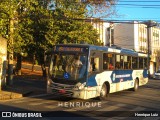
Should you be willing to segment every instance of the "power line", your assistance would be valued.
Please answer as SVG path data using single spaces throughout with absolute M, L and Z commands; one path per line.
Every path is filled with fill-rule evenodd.
M 142 1 L 144 0 L 138 1 L 136 1 L 132 0 L 134 1 L 130 0 L 131 1 L 125 0 L 127 1 L 123 0 L 119 0 L 118 2 L 130 2 L 128 3 L 133 2 L 140 3 L 138 2 L 143 2 L 147 3 L 145 2 L 152 3 L 157 2 L 155 3 L 160 2 L 160 0 L 155 1 L 147 0 Z
M 138 8 L 151 9 L 160 9 L 160 7 L 146 7 L 134 6 L 119 6 L 117 7 L 129 8 L 133 9 L 134 8 Z
M 160 8 L 160 4 L 156 4 L 159 3 L 160 3 L 160 1 L 118 1 L 117 4 L 114 4 L 119 7 L 121 6 L 126 7 L 133 7 L 138 8 L 136 7 L 141 8 L 152 8 L 153 10 L 153 8 L 157 9 Z M 139 4 L 140 3 L 142 4 Z M 151 3 L 153 4 L 150 4 Z
M 115 5 L 124 6 L 134 6 L 147 7 L 159 7 L 160 5 L 156 5 L 150 4 L 152 5 L 140 4 L 117 4 Z

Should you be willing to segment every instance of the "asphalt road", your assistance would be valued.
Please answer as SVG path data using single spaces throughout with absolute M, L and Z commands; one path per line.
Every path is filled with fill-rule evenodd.
M 148 120 L 153 119 L 151 120 L 156 120 L 160 119 L 160 80 L 149 80 L 148 84 L 144 86 L 141 86 L 137 92 L 134 92 L 130 90 L 123 91 L 111 94 L 110 95 L 107 101 L 100 101 L 97 99 L 84 100 L 69 98 L 59 98 L 52 95 L 48 95 L 44 93 L 37 94 L 33 96 L 33 95 L 19 99 L 10 100 L 4 101 L 0 101 L 0 111 L 8 111 L 13 113 L 18 111 L 19 113 L 24 112 L 41 112 L 38 114 L 42 114 L 42 118 L 37 118 L 40 119 L 47 117 L 49 117 L 44 119 L 53 119 L 53 117 L 61 118 L 62 117 L 63 119 L 67 117 L 79 117 L 85 119 L 117 119 L 115 120 L 124 119 L 133 119 Z

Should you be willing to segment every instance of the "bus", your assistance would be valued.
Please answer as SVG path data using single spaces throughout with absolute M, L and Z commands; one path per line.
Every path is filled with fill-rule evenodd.
M 110 93 L 112 93 L 128 89 L 133 89 L 131 90 L 137 91 L 138 87 L 147 84 L 148 80 L 147 54 L 135 52 L 135 51 L 127 49 L 115 47 L 99 46 L 84 44 L 59 44 L 54 46 L 52 50 L 48 51 L 46 54 L 50 60 L 48 69 L 47 86 L 47 93 L 50 93 L 56 96 L 64 96 L 83 99 L 98 98 L 102 100 L 106 99 Z

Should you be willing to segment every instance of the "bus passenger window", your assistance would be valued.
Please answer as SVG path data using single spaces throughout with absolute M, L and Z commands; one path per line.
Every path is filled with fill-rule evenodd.
M 109 64 L 109 68 L 110 70 L 114 69 L 114 67 L 112 63 Z
M 115 66 L 116 66 L 116 69 L 120 69 L 120 63 L 117 62 Z
M 133 69 L 137 69 L 138 65 L 138 61 L 137 57 L 132 57 L 132 67 Z
M 123 69 L 124 63 L 124 57 L 125 56 L 121 55 L 120 64 L 121 69 Z
M 116 55 L 115 66 L 116 69 L 120 69 L 120 55 Z
M 144 63 L 143 58 L 139 58 L 139 68 L 142 69 L 143 69 L 143 65 Z
M 90 65 L 90 70 L 93 71 L 99 71 L 99 58 L 91 58 Z
M 114 69 L 114 55 L 111 53 L 104 53 L 103 56 L 103 69 L 105 70 L 109 70 L 107 69 L 111 70 Z
M 147 69 L 148 64 L 147 60 L 148 62 L 147 58 L 144 58 L 144 69 Z
M 128 61 L 127 56 L 124 56 L 124 69 L 128 69 Z
M 131 69 L 131 56 L 128 56 L 128 69 Z
M 124 56 L 124 69 L 131 69 L 131 56 Z

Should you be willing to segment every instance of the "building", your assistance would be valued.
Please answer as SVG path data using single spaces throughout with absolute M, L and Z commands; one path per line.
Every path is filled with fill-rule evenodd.
M 148 27 L 148 31 L 147 29 L 147 25 L 146 24 L 142 24 L 138 22 L 134 21 L 133 23 L 127 23 L 115 24 L 114 27 L 114 44 L 125 48 L 132 49 L 138 52 L 142 52 L 148 54 L 149 51 L 150 57 L 150 74 L 152 75 L 158 68 L 160 64 L 157 58 L 160 58 L 156 55 L 158 55 L 158 50 L 160 50 L 158 46 L 160 45 L 160 36 L 159 38 L 160 33 L 160 29 L 157 27 Z M 149 37 L 149 44 L 148 41 L 148 35 Z
M 99 42 L 103 43 L 104 47 L 105 46 L 113 44 L 114 36 L 113 24 L 106 22 L 100 19 L 91 18 L 86 22 L 90 22 L 97 31 L 99 34 Z
M 130 49 L 132 49 L 138 52 L 142 52 L 147 53 L 147 26 L 143 24 L 139 24 L 138 22 L 134 22 L 132 23 L 127 23 L 115 24 L 114 27 L 114 43 L 115 45 Z
M 159 49 L 160 43 L 160 28 L 158 27 L 151 26 L 147 26 L 147 24 L 143 24 L 137 21 L 135 21 L 127 23 L 121 23 L 113 24 L 108 22 L 102 21 L 104 20 L 91 18 L 90 17 L 89 21 L 97 31 L 99 34 L 99 41 L 103 43 L 104 46 L 114 45 L 118 45 L 117 46 L 129 49 L 132 49 L 138 52 L 142 52 L 148 54 L 149 52 L 150 56 L 150 73 L 151 75 L 160 68 L 160 47 Z M 149 36 L 149 40 L 148 38 Z
M 150 48 L 151 52 L 150 50 L 151 54 L 151 67 L 153 67 L 154 71 L 157 71 L 160 67 L 159 68 L 160 64 L 160 46 L 159 48 L 160 44 L 160 28 L 158 27 L 151 27 L 149 31 Z

